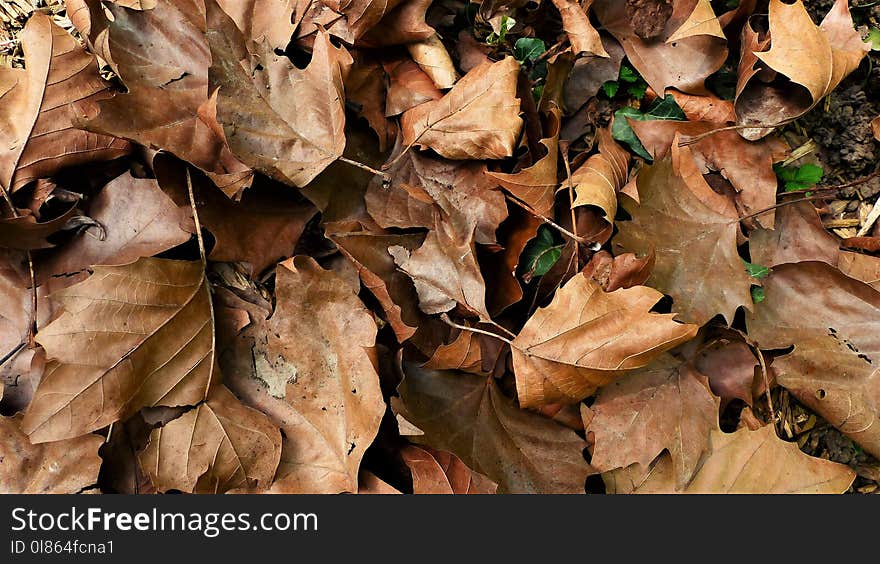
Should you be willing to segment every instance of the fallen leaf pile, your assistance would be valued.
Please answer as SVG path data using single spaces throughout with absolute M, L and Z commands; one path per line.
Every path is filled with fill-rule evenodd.
M 802 0 L 719 2 L 704 0 L 546 0 L 535 2 L 268 0 L 70 0 L 42 3 L 3 24 L 0 78 L 0 491 L 35 493 L 391 493 L 440 494 L 549 493 L 835 493 L 878 490 L 880 462 L 880 208 L 850 184 L 821 184 L 822 169 L 785 135 L 868 62 L 867 25 L 838 0 L 818 25 Z M 860 214 L 845 234 L 826 222 L 844 193 Z M 849 460 L 816 446 L 820 432 L 850 445 Z M 880 117 L 868 116 L 880 142 Z

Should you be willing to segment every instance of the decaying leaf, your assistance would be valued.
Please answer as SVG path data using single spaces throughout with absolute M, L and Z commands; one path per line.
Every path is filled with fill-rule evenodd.
M 519 115 L 519 100 L 516 96 L 516 86 L 519 64 L 510 56 L 496 63 L 486 62 L 471 70 L 441 99 L 424 103 L 403 113 L 401 120 L 402 141 L 407 147 L 415 145 L 433 149 L 445 158 L 454 159 L 497 159 L 511 156 L 523 122 Z
M 412 438 L 435 449 L 448 451 L 455 454 L 469 467 L 498 483 L 499 493 L 582 493 L 585 479 L 590 470 L 582 455 L 585 444 L 574 432 L 540 415 L 519 409 L 513 401 L 503 395 L 492 377 L 487 378 L 459 372 L 424 370 L 414 366 L 406 366 L 406 380 L 397 388 L 401 398 L 391 399 L 395 411 L 424 431 L 424 435 Z
M 559 402 L 574 403 L 594 393 L 597 388 L 608 384 L 633 369 L 643 367 L 666 351 L 693 337 L 699 327 L 674 321 L 672 315 L 653 314 L 648 312 L 662 296 L 659 292 L 644 286 L 605 292 L 593 281 L 582 275 L 577 275 L 559 289 L 550 305 L 537 311 L 528 321 L 512 343 L 513 359 L 519 402 L 524 407 Z
M 588 12 L 593 0 L 587 0 L 582 3 L 571 0 L 553 0 L 553 3 L 559 11 L 562 19 L 562 24 L 569 38 L 571 48 L 576 56 L 584 53 L 601 57 L 610 57 L 604 48 L 599 34 L 590 22 Z
M 209 291 L 201 263 L 152 258 L 143 258 L 132 264 L 121 266 L 96 266 L 88 279 L 55 294 L 54 298 L 63 305 L 65 312 L 38 333 L 37 342 L 45 348 L 48 360 L 45 373 L 22 422 L 22 428 L 34 443 L 73 438 L 129 416 L 145 406 L 194 405 L 203 399 L 212 380 L 214 356 L 214 330 Z
M 571 182 L 575 188 L 576 194 L 572 207 L 588 205 L 598 207 L 605 215 L 606 222 L 613 223 L 617 208 L 617 193 L 626 182 L 630 157 L 628 152 L 618 145 L 611 136 L 611 132 L 607 129 L 602 129 L 598 133 L 599 152 L 591 157 L 581 166 L 571 173 Z
M 401 455 L 404 461 L 411 470 L 413 478 L 413 489 L 415 494 L 494 494 L 498 485 L 484 476 L 471 470 L 455 455 L 444 451 L 439 451 L 426 447 L 421 447 L 410 445 L 401 450 Z

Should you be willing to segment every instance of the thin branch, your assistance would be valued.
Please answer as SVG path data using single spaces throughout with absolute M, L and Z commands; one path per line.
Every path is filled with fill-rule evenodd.
M 486 323 L 500 330 L 505 333 L 512 338 L 516 338 L 516 334 L 512 332 L 506 328 L 497 323 L 493 320 L 490 319 L 484 323 Z
M 186 178 L 188 194 L 192 210 L 199 250 L 202 263 L 207 269 L 207 263 L 206 254 L 201 225 L 195 201 L 190 172 L 188 166 L 186 168 Z
M 749 129 L 772 129 L 790 123 L 797 118 L 791 118 L 774 124 L 762 124 L 740 125 L 727 126 L 715 129 L 693 136 L 684 136 L 679 142 L 678 146 L 681 147 L 694 144 L 708 137 L 725 131 Z
M 522 202 L 513 196 L 505 194 L 507 200 L 517 205 L 544 222 L 558 230 L 562 234 L 567 236 L 577 242 L 583 244 L 592 248 L 593 243 L 575 234 L 554 222 L 554 221 L 542 215 L 526 204 Z
M 27 343 L 23 341 L 13 349 L 4 355 L 0 360 L 0 366 L 4 365 L 7 362 L 12 358 L 25 347 Z
M 574 206 L 575 199 L 570 166 L 567 154 L 567 151 L 563 144 L 560 144 L 559 148 L 563 161 L 566 173 L 568 193 L 570 201 L 570 208 L 572 225 L 572 229 L 577 230 L 577 225 L 576 214 Z M 579 257 L 580 253 L 575 252 L 576 269 L 580 271 L 580 261 Z
M 476 328 L 470 327 L 453 322 L 445 312 L 440 317 L 443 322 L 451 326 L 461 330 L 484 335 L 492 337 L 502 341 L 512 346 L 512 341 L 495 333 Z
M 383 178 L 383 182 L 387 183 L 390 182 L 390 175 L 386 172 L 381 171 L 358 161 L 353 160 L 342 156 L 341 156 L 336 159 L 349 165 L 354 166 L 361 169 Z
M 826 194 L 822 195 L 799 198 L 782 202 L 776 204 L 731 221 L 728 223 L 736 223 L 744 221 L 764 214 L 775 210 L 778 208 L 802 202 L 826 199 L 832 196 Z

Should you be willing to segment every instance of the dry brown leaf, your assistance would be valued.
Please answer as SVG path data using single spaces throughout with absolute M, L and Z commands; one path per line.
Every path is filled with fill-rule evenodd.
M 380 151 L 384 152 L 393 145 L 398 133 L 398 128 L 395 122 L 387 118 L 386 101 L 386 84 L 387 78 L 379 61 L 355 51 L 354 64 L 346 76 L 344 85 L 347 97 L 347 103 L 355 109 L 358 115 L 366 119 L 378 138 Z
M 572 207 L 585 206 L 596 206 L 604 213 L 604 218 L 609 224 L 613 223 L 617 209 L 617 193 L 627 181 L 630 153 L 617 144 L 611 136 L 610 129 L 601 129 L 597 133 L 599 152 L 592 156 L 572 173 L 571 178 L 576 194 Z M 564 182 L 560 189 L 566 188 L 568 183 Z
M 226 14 L 208 3 L 208 37 L 212 58 L 209 77 L 212 87 L 219 87 L 217 102 L 217 119 L 223 126 L 230 148 L 244 162 L 276 180 L 300 187 L 304 186 L 341 155 L 345 147 L 345 125 L 343 79 L 354 60 L 345 49 L 333 46 L 327 33 L 322 31 L 316 35 L 311 62 L 304 70 L 297 69 L 286 57 L 267 52 L 260 63 L 247 49 L 245 40 Z
M 327 28 L 330 33 L 342 39 L 349 44 L 353 44 L 400 4 L 403 0 L 321 0 L 322 3 L 335 12 L 344 15 L 345 19 L 336 22 Z
M 516 88 L 519 65 L 511 56 L 494 63 L 484 63 L 469 72 L 441 99 L 424 103 L 403 113 L 401 120 L 402 141 L 407 147 L 415 145 L 433 149 L 443 157 L 451 159 L 498 159 L 511 156 L 523 124 L 519 116 L 520 104 L 516 94 Z
M 750 287 L 752 283 L 737 252 L 738 215 L 728 200 L 712 191 L 699 172 L 687 147 L 679 148 L 674 141 L 672 154 L 639 171 L 637 182 L 640 204 L 624 198 L 624 207 L 632 217 L 632 221 L 618 223 L 619 233 L 614 240 L 614 245 L 642 256 L 656 252 L 654 271 L 646 283 L 673 297 L 673 311 L 687 322 L 703 324 L 718 313 L 731 323 L 738 306 L 751 307 Z
M 577 275 L 558 290 L 551 304 L 535 312 L 512 342 L 513 362 L 520 405 L 527 407 L 556 402 L 575 403 L 594 393 L 598 387 L 606 385 L 633 369 L 645 366 L 663 353 L 696 335 L 698 326 L 675 322 L 670 314 L 654 314 L 649 311 L 663 296 L 656 289 L 640 286 L 606 293 L 594 282 L 583 275 Z
M 359 477 L 358 494 L 390 495 L 395 495 L 403 493 L 384 481 L 373 473 L 366 470 L 361 470 Z
M 251 171 L 230 152 L 216 119 L 215 101 L 209 97 L 208 68 L 212 61 L 205 34 L 205 6 L 201 0 L 158 0 L 154 9 L 141 11 L 129 10 L 112 3 L 105 6 L 112 13 L 112 21 L 99 9 L 91 12 L 93 29 L 96 21 L 106 28 L 112 66 L 129 91 L 100 103 L 100 114 L 85 124 L 90 130 L 110 133 L 136 142 L 146 147 L 170 152 L 210 174 L 213 181 L 230 196 L 237 195 L 250 181 Z M 213 1 L 208 4 L 218 9 Z M 132 113 L 131 108 L 141 109 Z
M 643 285 L 650 276 L 654 263 L 655 258 L 653 254 L 641 259 L 632 253 L 626 253 L 613 257 L 607 251 L 601 250 L 591 257 L 590 261 L 582 270 L 583 275 L 593 280 L 601 286 L 604 291 L 611 292 L 617 289 Z
M 669 87 L 692 94 L 708 94 L 704 80 L 722 67 L 727 55 L 727 42 L 721 38 L 708 35 L 696 35 L 666 43 L 668 39 L 685 23 L 696 7 L 698 0 L 674 1 L 673 13 L 655 39 L 647 40 L 639 36 L 635 28 L 639 22 L 627 15 L 627 3 L 619 0 L 596 0 L 592 8 L 604 28 L 621 43 L 630 62 L 655 92 L 662 95 Z M 649 23 L 655 26 L 662 23 L 655 15 Z
M 333 493 L 357 491 L 359 466 L 364 453 L 376 434 L 385 408 L 370 351 L 374 347 L 377 329 L 372 317 L 346 283 L 333 272 L 324 270 L 310 257 L 296 257 L 278 265 L 276 272 L 276 309 L 270 318 L 245 330 L 235 352 L 223 356 L 228 386 L 247 404 L 265 413 L 283 432 L 281 461 L 271 491 L 279 493 Z
M 781 264 L 805 261 L 821 261 L 836 266 L 839 252 L 837 239 L 825 229 L 816 210 L 810 202 L 802 202 L 791 205 L 783 206 L 777 210 L 774 229 L 759 229 L 751 232 L 749 238 L 749 250 L 752 263 L 768 267 L 774 267 Z
M 580 3 L 574 0 L 552 0 L 554 5 L 559 10 L 562 20 L 562 26 L 568 36 L 572 51 L 576 55 L 584 54 L 602 57 L 610 57 L 604 48 L 599 34 L 589 20 L 588 12 L 594 0 L 585 0 Z
M 394 411 L 424 431 L 424 435 L 411 438 L 436 449 L 452 452 L 471 468 L 498 483 L 499 493 L 583 493 L 585 478 L 591 472 L 581 453 L 586 445 L 574 432 L 538 414 L 519 409 L 514 402 L 502 394 L 492 377 L 477 376 L 459 372 L 425 370 L 407 364 L 405 378 L 398 388 L 399 398 L 391 398 Z
M 762 280 L 766 297 L 747 318 L 748 333 L 766 349 L 781 349 L 794 345 L 792 353 L 775 359 L 773 363 L 776 380 L 808 407 L 816 412 L 875 456 L 880 455 L 880 423 L 877 410 L 880 405 L 880 373 L 875 364 L 880 358 L 880 292 L 861 282 L 848 277 L 824 262 L 805 262 L 777 266 L 766 279 Z
M 593 415 L 585 428 L 593 441 L 591 465 L 599 471 L 604 472 L 637 464 L 646 466 L 665 450 L 672 456 L 675 480 L 678 486 L 686 485 L 699 467 L 703 455 L 709 448 L 709 431 L 718 427 L 718 402 L 709 389 L 706 377 L 691 366 L 678 361 L 666 354 L 647 367 L 636 371 L 601 389 L 590 409 Z
M 191 223 L 188 209 L 178 208 L 170 198 L 162 192 L 156 180 L 134 178 L 128 171 L 106 185 L 90 205 L 89 214 L 102 228 L 104 237 L 100 238 L 92 231 L 86 231 L 57 251 L 45 262 L 40 263 L 41 277 L 74 274 L 82 271 L 95 264 L 108 265 L 126 264 L 141 258 L 155 255 L 185 242 L 190 239 Z
M 0 435 L 3 439 L 0 443 L 0 494 L 74 494 L 96 483 L 101 462 L 97 452 L 103 441 L 100 436 L 88 434 L 46 444 L 32 444 L 27 435 L 21 429 L 21 416 L 9 417 L 0 417 Z
M 439 370 L 457 370 L 477 374 L 483 373 L 482 366 L 482 358 L 480 336 L 470 331 L 460 331 L 454 340 L 448 344 L 444 344 L 438 347 L 432 356 L 423 364 L 423 368 Z
M 783 441 L 776 436 L 773 424 L 754 431 L 744 428 L 729 434 L 714 429 L 710 435 L 711 451 L 690 483 L 683 489 L 683 493 L 714 494 L 730 493 L 747 494 L 838 494 L 847 491 L 855 477 L 855 472 L 844 465 L 807 455 L 798 449 L 797 444 Z M 647 471 L 636 466 L 603 475 L 608 493 L 676 493 L 672 472 L 671 458 L 665 454 Z
M 281 456 L 281 435 L 279 430 L 265 415 L 244 405 L 223 385 L 214 385 L 206 400 L 176 419 L 152 431 L 148 445 L 139 455 L 140 464 L 156 488 L 161 492 L 176 490 L 189 493 L 222 493 L 238 488 L 266 489 L 271 483 Z
M 702 349 L 694 360 L 694 365 L 700 372 L 708 377 L 711 390 L 725 401 L 739 399 L 751 407 L 753 403 L 753 391 L 758 363 L 757 359 L 749 346 L 745 342 L 722 339 Z
M 358 41 L 358 45 L 369 46 L 389 46 L 406 44 L 423 40 L 435 34 L 435 30 L 425 22 L 425 13 L 433 0 L 402 0 L 390 11 Z
M 77 120 L 93 117 L 98 113 L 98 102 L 113 97 L 107 83 L 99 76 L 96 59 L 82 49 L 75 39 L 41 12 L 37 11 L 31 17 L 20 35 L 27 69 L 0 68 L 0 177 L 0 185 L 12 192 L 33 180 L 50 176 L 63 168 L 95 161 L 110 160 L 127 154 L 130 150 L 128 142 L 109 136 L 87 132 L 76 127 Z
M 420 447 L 412 445 L 407 445 L 400 451 L 401 457 L 412 473 L 414 494 L 495 494 L 498 486 L 488 478 L 470 469 L 456 456 L 448 452 L 435 450 L 428 447 Z
M 225 11 L 249 40 L 258 43 L 267 42 L 270 47 L 284 50 L 290 41 L 295 27 L 292 20 L 297 0 L 216 0 L 218 5 Z
M 458 79 L 458 75 L 450 55 L 437 34 L 431 36 L 423 40 L 406 44 L 407 49 L 412 59 L 431 80 L 434 86 L 441 90 L 450 89 Z
M 37 443 L 75 437 L 128 417 L 143 407 L 193 405 L 204 399 L 213 374 L 214 336 L 210 297 L 202 263 L 151 258 L 143 258 L 132 264 L 121 266 L 96 266 L 88 279 L 53 295 L 64 307 L 64 313 L 37 333 L 36 341 L 45 348 L 48 360 L 45 373 L 22 422 L 22 429 Z
M 801 0 L 788 4 L 778 0 L 771 0 L 769 6 L 769 30 L 771 42 L 769 50 L 754 53 L 758 60 L 772 70 L 789 79 L 792 84 L 781 84 L 740 78 L 735 105 L 738 125 L 775 124 L 796 118 L 808 111 L 827 95 L 850 73 L 857 68 L 860 62 L 870 49 L 855 29 L 847 0 L 837 0 L 820 25 L 814 24 Z M 770 133 L 773 127 L 739 129 L 745 139 L 756 140 Z M 749 75 L 754 74 L 756 70 L 751 58 L 744 55 L 741 70 L 744 65 Z
M 880 115 L 872 120 L 871 125 L 874 136 L 876 140 L 880 141 Z
M 666 41 L 666 43 L 672 43 L 690 37 L 703 35 L 716 37 L 727 40 L 712 7 L 710 0 L 697 0 L 693 10 L 687 18 Z
M 848 276 L 861 281 L 871 286 L 876 290 L 880 290 L 880 258 L 864 254 L 846 251 L 840 251 L 838 258 L 838 266 L 841 271 Z
M 77 206 L 72 206 L 68 211 L 53 219 L 40 223 L 30 210 L 17 210 L 18 216 L 0 219 L 0 247 L 17 250 L 32 250 L 50 248 L 56 246 L 46 239 L 63 228 L 77 215 Z
M 402 58 L 382 64 L 388 76 L 389 82 L 387 96 L 385 103 L 385 116 L 392 116 L 400 114 L 422 103 L 441 98 L 443 94 L 434 84 L 430 77 L 413 61 L 407 58 Z

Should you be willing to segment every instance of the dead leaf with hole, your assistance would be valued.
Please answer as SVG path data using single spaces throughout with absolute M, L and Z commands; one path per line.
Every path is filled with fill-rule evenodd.
M 0 417 L 0 435 L 3 439 L 0 443 L 0 494 L 74 494 L 96 483 L 101 462 L 98 450 L 104 440 L 100 436 L 88 434 L 45 444 L 32 444 L 21 428 L 21 416 L 9 417 Z
M 414 494 L 495 494 L 498 486 L 488 478 L 470 469 L 456 456 L 448 452 L 435 450 L 428 447 L 420 447 L 412 445 L 408 445 L 401 450 L 401 457 L 412 473 Z
M 765 297 L 746 318 L 750 335 L 765 349 L 782 349 L 794 345 L 792 353 L 774 359 L 773 366 L 777 382 L 791 392 L 802 403 L 816 412 L 875 456 L 880 455 L 880 422 L 877 415 L 880 402 L 880 372 L 877 367 L 880 357 L 880 292 L 864 283 L 848 277 L 827 263 L 805 261 L 777 266 L 763 282 Z
M 97 114 L 99 101 L 114 97 L 108 85 L 99 75 L 96 59 L 88 53 L 63 29 L 54 23 L 50 17 L 37 11 L 32 16 L 21 33 L 26 69 L 0 68 L 0 177 L 0 185 L 12 193 L 33 180 L 50 176 L 65 167 L 118 158 L 130 152 L 129 142 L 110 136 L 88 132 L 77 128 L 77 120 L 93 117 Z
M 75 437 L 128 417 L 143 407 L 193 405 L 204 399 L 213 377 L 214 342 L 213 319 L 209 292 L 202 263 L 152 258 L 143 258 L 134 263 L 122 266 L 96 266 L 89 279 L 54 294 L 52 298 L 63 305 L 64 312 L 37 334 L 36 341 L 45 348 L 48 361 L 45 373 L 22 422 L 22 428 L 35 444 Z
M 416 145 L 434 150 L 447 159 L 498 159 L 511 156 L 524 121 L 519 116 L 520 101 L 516 96 L 516 87 L 519 65 L 513 57 L 507 57 L 495 63 L 486 62 L 471 70 L 441 99 L 424 103 L 403 113 L 401 123 L 404 146 Z
M 538 414 L 519 409 L 512 400 L 504 396 L 492 377 L 477 376 L 459 372 L 425 370 L 408 364 L 405 368 L 406 377 L 398 388 L 399 398 L 392 398 L 392 406 L 397 414 L 401 415 L 425 432 L 412 439 L 438 450 L 445 450 L 455 454 L 469 467 L 496 482 L 500 493 L 583 493 L 585 478 L 591 472 L 581 453 L 586 445 L 574 432 Z
M 697 326 L 675 322 L 671 314 L 654 314 L 649 311 L 663 296 L 655 290 L 642 285 L 607 293 L 585 275 L 576 275 L 558 290 L 552 302 L 534 313 L 512 343 L 513 363 L 519 401 L 522 406 L 529 407 L 558 402 L 575 403 L 593 394 L 598 389 L 625 375 L 628 371 L 645 366 L 665 352 L 693 337 L 698 330 Z
M 271 483 L 281 456 L 281 435 L 279 429 L 263 414 L 242 404 L 225 386 L 215 385 L 207 395 L 206 400 L 177 418 L 152 431 L 149 442 L 139 456 L 141 466 L 159 491 L 177 490 L 189 493 L 222 493 L 238 488 L 266 489 Z

